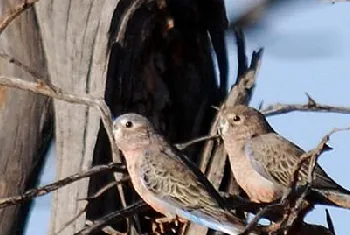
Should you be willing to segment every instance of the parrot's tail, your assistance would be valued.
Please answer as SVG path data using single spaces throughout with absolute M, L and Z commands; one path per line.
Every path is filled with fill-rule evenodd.
M 322 204 L 327 205 L 331 205 L 348 209 L 350 209 L 350 191 L 349 191 L 345 189 L 341 188 L 336 190 L 328 189 L 312 189 L 319 194 L 317 202 L 318 201 Z

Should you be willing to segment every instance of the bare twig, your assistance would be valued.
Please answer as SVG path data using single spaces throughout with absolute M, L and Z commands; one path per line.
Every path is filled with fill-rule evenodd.
M 217 134 L 217 125 L 219 118 L 224 107 L 231 107 L 240 104 L 246 104 L 249 102 L 257 75 L 258 70 L 263 53 L 263 49 L 253 52 L 250 66 L 248 68 L 246 61 L 246 53 L 245 48 L 244 35 L 242 31 L 237 31 L 239 37 L 236 37 L 240 61 L 238 66 L 242 74 L 237 77 L 237 81 L 231 90 L 226 99 L 221 106 L 211 125 L 209 135 L 213 136 Z M 199 167 L 205 174 L 214 187 L 218 188 L 221 183 L 224 176 L 224 168 L 226 160 L 226 154 L 222 142 L 219 138 L 217 141 L 210 140 L 206 142 L 201 156 L 199 159 Z M 206 228 L 191 224 L 187 231 L 189 233 L 194 232 L 192 233 L 204 234 L 207 232 Z M 233 181 L 234 185 L 238 187 L 234 180 Z M 215 164 L 210 164 L 211 162 L 215 162 Z M 245 67 L 245 71 L 242 71 Z
M 89 177 L 100 172 L 107 171 L 119 171 L 124 172 L 126 169 L 124 164 L 118 163 L 111 163 L 107 165 L 101 165 L 93 167 L 86 171 L 79 173 L 73 175 L 57 181 L 57 182 L 40 187 L 26 191 L 24 194 L 17 196 L 6 198 L 0 198 L 0 209 L 8 206 L 22 203 L 25 201 L 33 199 L 33 198 L 45 195 L 60 188 L 79 180 L 83 178 Z
M 114 212 L 110 213 L 106 215 L 100 219 L 93 221 L 92 225 L 90 226 L 86 226 L 82 229 L 73 235 L 78 235 L 89 234 L 94 231 L 103 227 L 109 222 L 112 220 L 114 221 L 118 221 L 122 219 L 128 218 L 132 216 L 136 213 L 144 210 L 149 207 L 142 201 L 139 201 L 121 210 Z
M 80 201 L 84 200 L 88 200 L 95 199 L 102 195 L 104 193 L 111 188 L 120 184 L 122 184 L 129 181 L 131 177 L 127 176 L 118 181 L 114 181 L 107 184 L 96 192 L 91 196 L 85 197 L 87 198 L 83 198 L 77 199 Z
M 106 234 L 113 235 L 127 235 L 127 233 L 122 233 L 118 231 L 117 231 L 110 226 L 105 226 L 101 228 L 101 231 L 105 232 Z M 86 225 L 91 226 L 93 226 L 93 222 L 89 220 L 87 220 L 86 223 Z
M 350 126 L 345 128 L 335 128 L 333 129 L 324 136 L 321 141 L 316 148 L 313 149 L 303 154 L 300 159 L 298 163 L 294 166 L 293 173 L 293 179 L 290 185 L 291 189 L 292 187 L 293 189 L 298 181 L 299 170 L 300 171 L 303 164 L 307 161 L 311 159 L 315 158 L 315 160 L 325 151 L 330 149 L 330 148 L 327 144 L 331 135 L 335 134 L 337 132 L 350 130 Z M 308 175 L 308 183 L 311 183 L 313 176 L 312 176 L 314 168 L 316 164 L 312 161 L 311 169 L 309 166 Z
M 45 83 L 38 73 L 32 70 L 27 66 L 18 61 L 3 53 L 2 56 L 10 60 L 8 62 L 13 62 L 22 69 L 37 78 L 37 82 L 31 82 L 21 79 L 13 77 L 8 77 L 0 75 L 0 85 L 12 87 L 33 92 L 38 94 L 42 94 L 50 97 L 55 99 L 62 100 L 72 103 L 83 104 L 88 106 L 97 108 L 99 110 L 101 119 L 104 125 L 111 147 L 113 162 L 117 162 L 120 158 L 119 151 L 115 143 L 113 133 L 113 129 L 112 116 L 110 110 L 103 99 L 95 98 L 87 94 L 81 95 L 76 95 L 63 92 L 58 88 L 50 84 Z M 122 185 L 117 184 L 119 196 L 122 206 L 125 208 L 127 205 Z M 113 173 L 116 182 L 119 182 L 123 175 L 120 176 L 120 173 Z
M 107 184 L 96 192 L 93 196 L 89 196 L 85 198 L 79 198 L 78 201 L 87 200 L 95 199 L 102 195 L 104 193 L 111 188 L 117 185 L 117 182 L 113 181 L 114 182 L 111 182 Z
M 272 232 L 282 231 L 287 232 L 292 226 L 303 208 L 303 204 L 312 184 L 314 172 L 318 157 L 325 151 L 330 149 L 327 143 L 329 140 L 330 136 L 337 132 L 342 131 L 350 130 L 350 126 L 346 128 L 336 128 L 332 130 L 325 135 L 317 146 L 317 147 L 307 152 L 302 155 L 299 162 L 295 165 L 293 173 L 293 178 L 289 186 L 290 190 L 288 193 L 287 197 L 285 197 L 282 203 L 284 205 L 286 212 L 282 220 L 272 225 L 267 227 L 267 231 Z M 289 200 L 295 192 L 294 190 L 299 180 L 299 173 L 306 161 L 309 161 L 308 170 L 308 176 L 307 183 L 304 189 L 300 192 L 300 196 L 295 199 L 297 200 Z
M 221 110 L 225 107 L 229 107 L 234 106 L 239 104 L 248 103 L 250 98 L 251 90 L 253 89 L 256 77 L 259 67 L 263 52 L 262 47 L 258 52 L 254 51 L 252 55 L 252 61 L 250 66 L 246 72 L 241 76 L 237 80 L 237 85 L 233 86 L 227 98 L 221 106 L 220 109 Z M 212 152 L 214 148 L 214 141 L 208 141 L 205 146 L 203 151 L 203 155 L 201 159 L 200 168 L 203 172 L 210 161 L 211 161 L 213 154 Z M 217 134 L 217 124 L 220 114 L 219 110 L 212 124 L 209 135 L 213 136 Z M 239 36 L 236 40 L 244 40 L 243 34 Z M 236 44 L 243 46 L 245 44 L 241 42 Z M 241 62 L 245 64 L 245 61 Z M 246 66 L 242 65 L 242 68 Z M 218 184 L 219 182 L 214 183 Z
M 116 182 L 114 181 L 106 185 L 98 191 L 88 198 L 78 199 L 78 201 L 94 199 L 100 196 L 106 191 L 110 188 L 118 184 L 121 184 L 129 180 L 129 177 L 125 177 L 127 178 L 122 179 L 118 182 Z M 64 224 L 58 231 L 55 235 L 60 234 L 65 228 L 69 226 L 73 223 L 85 212 L 86 212 L 87 206 L 85 206 L 81 209 L 80 209 L 78 213 L 72 218 L 65 223 Z
M 30 66 L 26 65 L 17 59 L 11 56 L 4 52 L 0 52 L 0 57 L 1 57 L 6 60 L 8 60 L 8 62 L 15 65 L 31 75 L 35 78 L 44 80 L 43 76 L 36 71 L 32 68 Z
M 40 0 L 26 0 L 18 4 L 12 9 L 5 14 L 5 15 L 1 17 L 0 28 L 0 36 L 3 31 L 14 19 L 20 15 L 26 10 L 32 7 L 35 3 L 39 1 Z
M 238 77 L 240 77 L 247 71 L 248 67 L 248 63 L 246 55 L 246 51 L 245 40 L 244 35 L 242 29 L 238 28 L 236 28 L 235 27 L 234 32 L 236 38 L 237 50 L 238 72 L 237 73 Z
M 3 85 L 20 89 L 24 90 L 28 90 L 32 92 L 45 95 L 55 99 L 62 100 L 73 103 L 82 104 L 97 108 L 100 112 L 100 116 L 104 125 L 111 146 L 113 162 L 117 162 L 120 158 L 119 152 L 114 140 L 113 134 L 112 123 L 112 116 L 110 111 L 104 100 L 96 98 L 86 95 L 79 95 L 79 96 L 62 92 L 60 89 L 44 81 L 40 74 L 30 68 L 16 59 L 11 57 L 5 53 L 0 53 L 0 56 L 6 59 L 8 59 L 9 63 L 13 63 L 17 66 L 30 74 L 37 79 L 37 83 L 30 82 L 17 78 L 13 78 L 2 76 L 0 74 L 0 85 Z M 118 183 L 117 182 L 118 193 L 123 207 L 124 209 L 127 205 L 123 187 Z M 116 182 L 120 181 L 123 176 L 118 173 L 113 174 Z
M 202 142 L 204 141 L 211 140 L 215 139 L 219 137 L 219 135 L 208 135 L 210 136 L 205 136 L 197 138 L 187 142 L 178 144 L 175 144 L 175 147 L 180 150 L 182 150 L 196 143 Z
M 253 231 L 257 226 L 260 219 L 264 217 L 266 214 L 272 210 L 273 210 L 278 207 L 278 208 L 282 206 L 283 205 L 277 204 L 271 204 L 266 206 L 257 213 L 254 217 L 249 223 L 246 227 L 243 233 L 239 234 L 242 235 L 246 235 Z
M 330 214 L 328 210 L 328 209 L 325 210 L 326 214 L 326 217 L 328 228 L 333 234 L 337 234 L 335 232 L 335 228 Z
M 71 94 L 60 91 L 45 83 L 43 80 L 39 79 L 35 82 L 30 82 L 19 78 L 0 75 L 0 85 L 16 88 L 29 91 L 47 96 L 54 98 L 58 100 L 63 100 L 72 103 L 85 105 L 97 108 L 100 112 L 101 118 L 106 130 L 106 132 L 110 142 L 112 151 L 113 159 L 118 159 L 119 153 L 118 149 L 115 143 L 113 135 L 112 122 L 112 116 L 110 111 L 104 100 L 104 99 L 95 98 L 87 94 L 83 94 L 79 95 Z
M 82 214 L 86 212 L 87 207 L 85 205 L 83 208 L 79 210 L 77 214 L 72 218 L 70 219 L 66 222 L 64 224 L 55 234 L 56 235 L 60 234 L 63 230 L 75 222 Z
M 106 185 L 99 190 L 92 196 L 88 197 L 82 200 L 88 200 L 97 198 L 103 194 L 105 192 L 111 188 L 117 185 L 119 183 L 115 181 L 114 181 L 112 182 L 111 182 Z M 130 178 L 126 179 L 129 180 L 129 179 Z M 122 183 L 122 180 L 121 181 Z
M 283 104 L 279 103 L 267 106 L 267 107 L 261 109 L 261 112 L 266 116 L 270 116 L 280 114 L 284 114 L 296 111 L 305 112 L 322 112 L 333 113 L 350 114 L 350 107 L 334 106 L 327 105 L 318 103 L 307 94 L 308 100 L 309 101 L 305 104 Z

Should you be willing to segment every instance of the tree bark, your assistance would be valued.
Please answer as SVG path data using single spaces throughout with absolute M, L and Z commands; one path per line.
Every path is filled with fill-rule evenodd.
M 52 84 L 64 90 L 78 95 L 88 93 L 96 97 L 103 97 L 105 85 L 105 75 L 107 63 L 107 45 L 108 39 L 107 34 L 113 11 L 118 1 L 100 0 L 48 0 L 37 3 L 35 8 L 38 16 L 38 22 L 40 26 L 48 68 Z M 99 127 L 99 114 L 95 109 L 79 105 L 71 104 L 61 101 L 54 101 L 55 110 L 56 130 L 57 180 L 91 167 L 92 155 Z M 50 230 L 49 234 L 60 232 L 59 234 L 72 234 L 81 228 L 86 223 L 84 214 L 67 227 L 66 222 L 77 215 L 80 209 L 85 206 L 85 202 L 77 200 L 87 196 L 88 179 L 74 183 L 61 189 L 54 193 Z
M 6 87 L 0 86 L 0 194 L 0 198 L 18 195 L 35 186 L 44 161 L 44 157 L 53 133 L 53 116 L 51 99 L 47 97 L 37 95 L 30 92 L 17 90 Z M 36 13 L 32 10 L 28 10 L 14 21 L 2 34 L 0 40 L 0 50 L 23 63 L 41 75 L 48 82 L 47 76 L 46 63 L 39 30 L 36 19 Z M 0 210 L 0 234 L 5 235 L 22 234 L 27 219 L 30 206 L 30 202 L 21 205 L 8 207 Z M 29 74 L 13 64 L 10 64 L 8 59 L 0 58 L 0 68 L 1 74 L 11 76 L 21 77 L 25 80 L 32 81 L 36 79 Z M 0 1 L 1 16 L 11 10 L 19 1 L 3 1 Z
M 204 9 L 209 12 L 203 2 L 189 1 L 137 1 L 122 1 L 115 9 L 110 28 L 110 47 L 111 53 L 109 58 L 106 84 L 105 99 L 114 116 L 127 112 L 133 112 L 140 113 L 149 117 L 160 131 L 173 143 L 185 141 L 198 136 L 207 134 L 213 116 L 215 112 L 210 105 L 217 105 L 219 92 L 211 56 L 211 43 L 208 33 L 208 29 L 214 26 L 208 24 L 208 18 L 201 14 Z M 88 219 L 97 219 L 109 212 L 114 211 L 122 207 L 119 189 L 114 188 L 97 199 L 89 202 L 87 214 Z M 98 137 L 94 152 L 94 164 L 102 164 L 112 161 L 109 144 L 104 128 L 101 128 Z M 91 178 L 89 189 L 91 195 L 113 179 L 111 174 L 106 173 Z M 152 221 L 144 218 L 145 214 L 139 215 L 141 233 L 151 232 Z M 126 196 L 126 203 L 130 204 L 138 199 L 131 186 L 121 188 Z M 196 162 L 201 145 L 196 145 L 185 152 Z M 118 231 L 127 232 L 126 222 L 113 224 Z M 223 31 L 225 24 L 225 17 L 220 15 L 222 21 L 218 20 L 217 32 Z M 155 213 L 147 213 L 147 217 L 155 218 Z M 103 234 L 103 232 L 96 232 L 96 234 Z

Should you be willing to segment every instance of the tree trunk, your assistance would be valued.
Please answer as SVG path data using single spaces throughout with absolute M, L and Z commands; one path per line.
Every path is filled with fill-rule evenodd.
M 88 93 L 96 97 L 103 97 L 104 92 L 108 53 L 107 48 L 108 39 L 107 34 L 113 11 L 118 1 L 102 0 L 47 0 L 36 3 L 36 10 L 41 31 L 48 68 L 52 84 L 67 92 L 73 93 L 78 95 Z M 56 132 L 57 180 L 89 168 L 92 162 L 92 155 L 99 127 L 99 114 L 97 110 L 81 105 L 69 104 L 63 101 L 54 101 L 55 108 Z M 72 184 L 57 191 L 54 195 L 50 230 L 49 234 L 56 233 L 61 230 L 61 234 L 72 234 L 85 224 L 85 215 L 81 216 L 71 224 L 64 228 L 64 224 L 78 213 L 85 206 L 85 202 L 77 200 L 87 196 L 88 178 Z
M 185 141 L 198 136 L 207 134 L 215 111 L 211 106 L 218 104 L 220 91 L 217 85 L 211 53 L 211 44 L 208 32 L 214 22 L 218 23 L 216 30 L 217 34 L 212 37 L 222 36 L 226 21 L 223 8 L 216 12 L 212 11 L 212 15 L 203 15 L 203 12 L 209 12 L 208 8 L 212 6 L 204 3 L 220 2 L 220 7 L 224 7 L 221 1 L 154 1 L 124 1 L 116 6 L 110 28 L 110 47 L 111 53 L 109 57 L 105 96 L 107 104 L 111 109 L 114 117 L 126 112 L 135 112 L 148 116 L 160 131 L 173 143 Z M 113 188 L 99 198 L 89 202 L 87 214 L 88 219 L 96 219 L 112 211 L 120 209 L 123 203 L 119 195 L 124 192 L 127 205 L 139 199 L 130 186 L 117 189 Z M 101 128 L 98 137 L 94 153 L 94 164 L 102 164 L 112 161 L 109 144 L 104 128 Z M 89 189 L 91 195 L 113 179 L 111 174 L 105 173 L 91 178 Z M 139 214 L 141 233 L 151 232 L 152 221 L 144 218 L 145 214 Z M 185 152 L 196 162 L 202 145 L 198 145 Z M 115 230 L 126 232 L 127 228 L 126 223 L 114 223 Z M 155 218 L 155 213 L 147 213 L 147 217 Z M 105 234 L 100 231 L 95 234 Z M 222 75 L 226 79 L 225 71 Z
M 17 42 L 19 35 L 7 35 L 7 46 L 11 45 L 12 50 L 11 54 L 16 58 L 25 58 L 28 53 L 28 65 L 50 79 L 51 83 L 64 91 L 79 95 L 87 93 L 97 97 L 104 97 L 114 116 L 124 112 L 137 112 L 148 116 L 171 142 L 181 142 L 207 133 L 212 118 L 216 111 L 209 106 L 216 105 L 224 92 L 218 88 L 211 53 L 211 43 L 208 31 L 216 42 L 222 42 L 222 31 L 226 22 L 222 14 L 222 0 L 191 1 L 187 0 L 123 0 L 119 1 L 101 0 L 46 0 L 37 2 L 34 8 L 11 24 L 11 28 L 18 24 L 26 34 L 33 33 L 26 41 Z M 93 165 L 112 161 L 107 138 L 103 126 L 101 129 L 99 114 L 95 109 L 54 100 L 57 159 L 57 180 L 83 170 Z M 90 180 L 82 180 L 60 189 L 54 193 L 51 224 L 49 233 L 72 234 L 80 229 L 85 223 L 85 213 L 66 227 L 67 222 L 78 214 L 87 202 L 77 200 L 94 192 L 113 179 L 112 174 L 100 174 Z M 24 92 L 17 92 L 26 95 L 22 100 L 9 96 L 2 107 L 9 107 L 10 102 L 20 108 L 22 104 L 26 109 L 15 109 L 27 114 L 19 116 L 22 122 L 11 124 L 12 129 L 16 127 L 23 132 L 27 128 L 34 142 L 30 142 L 22 137 L 27 147 L 37 151 L 43 141 L 42 124 L 38 126 L 32 125 L 39 121 L 50 120 L 47 116 L 47 106 L 36 104 L 35 109 L 28 104 L 43 100 L 49 103 L 47 98 Z M 86 216 L 92 220 L 112 211 L 122 207 L 120 188 L 114 188 L 96 200 L 89 202 Z M 137 197 L 130 185 L 123 188 L 128 203 L 132 203 Z M 143 233 L 151 230 L 150 221 L 144 219 L 144 214 L 140 216 Z M 195 161 L 200 150 L 199 144 L 186 153 Z M 7 153 L 12 161 L 26 158 L 18 156 L 31 151 L 16 148 L 19 152 L 17 159 Z M 16 137 L 10 138 L 6 132 L 6 141 L 17 146 L 21 139 Z M 215 2 L 219 2 L 221 11 L 217 19 L 211 6 L 217 6 Z M 116 230 L 126 231 L 125 222 L 116 224 Z M 16 74 L 9 74 L 25 78 L 30 76 L 18 72 L 16 67 Z M 7 88 L 2 88 L 1 97 L 7 97 Z M 17 171 L 22 175 L 28 170 L 22 168 Z M 14 177 L 16 183 L 14 188 L 18 190 L 18 180 Z M 6 218 L 17 218 L 13 214 Z M 224 49 L 213 45 L 216 50 Z M 36 119 L 30 118 L 31 111 Z M 32 133 L 40 127 L 40 132 Z M 221 77 L 227 78 L 224 72 Z M 30 13 L 32 18 L 28 19 Z
M 51 99 L 28 92 L 0 86 L 0 194 L 0 198 L 18 195 L 35 186 L 43 163 L 45 154 L 52 136 L 53 130 L 53 116 Z M 34 10 L 28 10 L 14 21 L 2 34 L 0 40 L 0 50 L 23 63 L 38 73 L 47 81 L 47 76 L 46 63 L 40 35 Z M 0 210 L 0 235 L 7 235 L 22 234 L 28 214 L 30 206 L 30 202 L 21 205 L 8 207 Z M 20 68 L 12 64 L 7 59 L 0 58 L 0 68 L 1 74 L 11 76 L 21 77 L 25 80 L 32 81 L 36 79 Z M 13 8 L 18 1 L 3 1 L 0 2 L 1 15 Z

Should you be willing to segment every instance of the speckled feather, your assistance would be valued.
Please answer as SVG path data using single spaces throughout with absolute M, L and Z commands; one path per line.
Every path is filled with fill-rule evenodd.
M 293 172 L 295 165 L 299 162 L 300 158 L 305 151 L 276 133 L 270 133 L 254 137 L 246 143 L 245 150 L 247 157 L 251 160 L 253 164 L 260 164 L 269 175 L 263 175 L 276 183 L 288 186 L 293 178 Z M 338 185 L 331 179 L 319 165 L 317 165 L 314 172 L 315 176 L 315 180 L 313 182 L 313 187 L 332 189 L 337 189 Z M 308 176 L 308 164 L 304 162 L 299 173 L 299 184 L 306 184 Z
M 157 153 L 147 151 L 142 159 L 141 172 L 143 182 L 147 188 L 160 198 L 184 210 L 200 212 L 209 216 L 212 215 L 218 218 L 223 217 L 222 220 L 226 220 L 229 215 L 228 212 L 223 209 L 223 204 L 220 197 L 214 189 L 212 189 L 209 182 L 203 182 L 203 178 L 195 174 L 192 167 L 185 163 L 186 159 L 179 152 L 175 154 L 174 150 L 166 146 Z
M 304 151 L 293 143 L 276 133 L 259 111 L 249 107 L 240 105 L 232 108 L 226 108 L 223 113 L 219 122 L 219 127 L 224 143 L 225 148 L 229 156 L 232 171 L 238 183 L 246 192 L 251 199 L 256 202 L 270 202 L 281 197 L 293 178 L 293 171 L 295 166 L 299 161 Z M 322 201 L 322 203 L 335 205 L 343 207 L 350 208 L 350 192 L 339 185 L 327 175 L 325 171 L 317 164 L 314 173 L 315 177 L 312 184 L 312 190 L 321 194 L 321 196 L 327 199 L 326 202 Z M 305 162 L 302 166 L 299 176 L 299 184 L 307 184 L 308 163 Z

